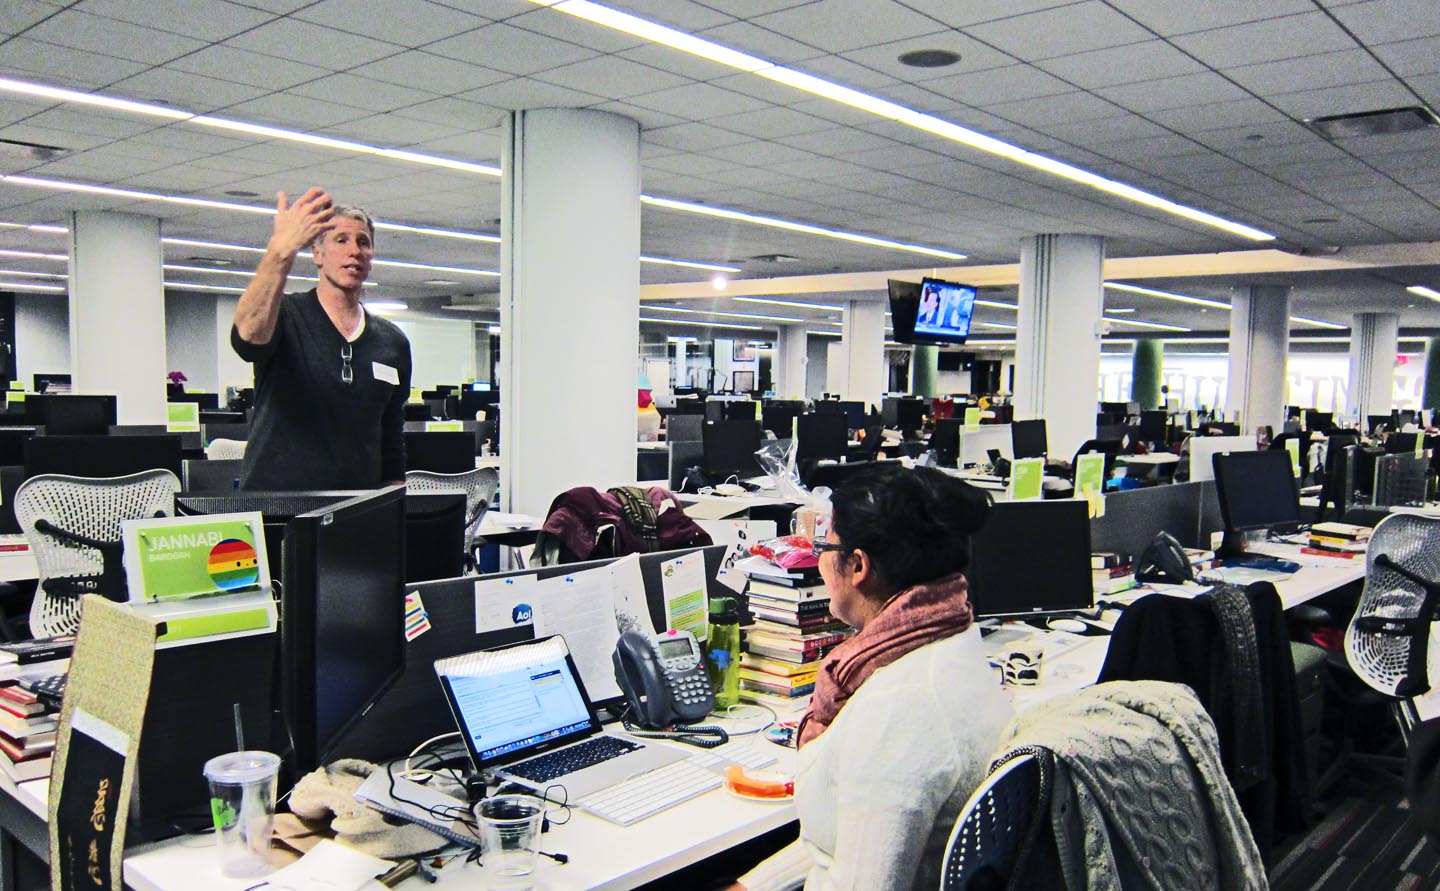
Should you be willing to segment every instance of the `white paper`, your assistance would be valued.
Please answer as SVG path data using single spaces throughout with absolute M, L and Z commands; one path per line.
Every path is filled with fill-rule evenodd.
M 689 630 L 702 643 L 708 639 L 708 586 L 706 581 L 704 555 L 702 551 L 696 551 L 661 564 L 661 577 L 668 630 Z
M 615 561 L 608 566 L 617 630 L 621 633 L 632 630 L 653 636 L 655 630 L 646 596 L 643 578 L 639 566 L 639 554 L 632 554 Z
M 537 581 L 533 575 L 526 574 L 507 578 L 476 581 L 474 585 L 476 634 L 490 632 L 532 623 Z
M 534 582 L 534 627 L 537 638 L 558 634 L 563 635 L 590 698 L 596 701 L 622 696 L 622 692 L 615 680 L 612 655 L 620 638 L 616 623 L 611 571 L 607 567 Z
M 372 375 L 375 380 L 384 382 L 398 386 L 399 382 L 398 374 L 396 369 L 392 367 L 379 362 L 372 362 Z
M 274 891 L 357 891 L 368 886 L 372 879 L 387 872 L 394 866 L 394 862 L 380 859 L 330 840 L 323 840 L 299 860 L 269 876 L 265 887 Z
M 742 593 L 746 588 L 747 577 L 737 569 L 739 563 L 749 558 L 749 548 L 754 542 L 774 538 L 777 534 L 777 524 L 773 521 L 731 520 L 696 520 L 697 524 L 710 535 L 714 544 L 725 545 L 727 549 L 716 575 L 716 579 L 737 593 Z

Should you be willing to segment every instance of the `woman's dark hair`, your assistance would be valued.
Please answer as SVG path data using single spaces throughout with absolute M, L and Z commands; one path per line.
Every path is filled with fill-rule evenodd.
M 986 492 L 932 468 L 873 467 L 857 474 L 838 488 L 831 496 L 833 536 L 846 547 L 864 550 L 871 559 L 881 582 L 894 592 L 962 571 L 969 562 L 969 537 L 983 525 L 992 501 Z

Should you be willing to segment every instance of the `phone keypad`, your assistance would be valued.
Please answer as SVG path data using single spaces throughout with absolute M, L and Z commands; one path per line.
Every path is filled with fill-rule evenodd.
M 713 700 L 713 691 L 708 676 L 704 671 L 671 676 L 673 690 L 677 699 L 687 704 L 700 704 Z

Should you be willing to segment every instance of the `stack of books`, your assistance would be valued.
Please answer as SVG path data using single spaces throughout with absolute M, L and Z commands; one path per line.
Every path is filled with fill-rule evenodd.
M 58 709 L 51 708 L 41 701 L 36 694 L 18 685 L 0 687 L 0 771 L 17 783 L 49 776 L 58 723 Z
M 786 704 L 811 692 L 820 663 L 831 650 L 853 634 L 853 630 L 829 613 L 829 599 L 817 569 L 787 570 L 753 559 L 740 567 L 749 575 L 748 602 L 753 621 L 746 627 L 746 643 L 741 658 L 740 683 L 742 699 L 773 704 Z
M 1371 527 L 1335 522 L 1327 522 L 1312 525 L 1309 535 L 1308 547 L 1302 550 L 1314 553 L 1327 553 L 1337 555 L 1356 555 L 1364 553 L 1373 532 Z

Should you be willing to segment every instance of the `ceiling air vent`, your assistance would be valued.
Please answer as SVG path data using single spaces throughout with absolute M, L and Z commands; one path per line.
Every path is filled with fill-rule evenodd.
M 68 154 L 70 150 L 63 147 L 6 139 L 0 139 L 0 157 L 39 161 L 51 161 Z
M 1305 120 L 1304 125 L 1330 140 L 1399 133 L 1440 127 L 1440 119 L 1428 108 L 1421 106 L 1408 107 L 1349 114 L 1328 116 Z
M 776 254 L 766 254 L 751 256 L 745 262 L 768 263 L 781 264 L 799 262 L 800 258 L 784 254 L 774 253 Z

